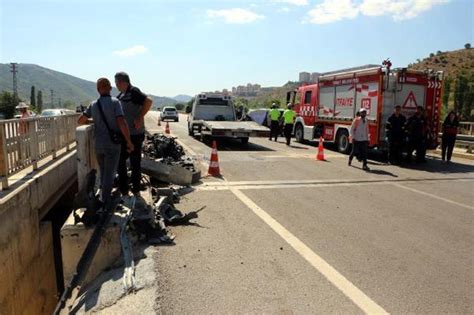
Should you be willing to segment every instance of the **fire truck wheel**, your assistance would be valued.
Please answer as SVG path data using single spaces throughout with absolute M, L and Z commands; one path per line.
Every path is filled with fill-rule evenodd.
M 346 154 L 348 154 L 350 150 L 349 134 L 347 130 L 340 130 L 337 134 L 337 147 L 339 152 Z
M 303 127 L 302 125 L 298 123 L 295 127 L 295 137 L 296 141 L 300 143 L 304 143 L 305 142 L 304 135 Z

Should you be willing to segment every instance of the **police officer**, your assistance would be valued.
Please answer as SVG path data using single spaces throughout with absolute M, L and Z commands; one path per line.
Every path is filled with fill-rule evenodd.
M 408 133 L 408 142 L 407 161 L 411 162 L 412 158 L 412 154 L 416 149 L 416 162 L 419 163 L 426 162 L 425 156 L 426 154 L 426 136 L 427 132 L 426 123 L 426 119 L 424 115 L 422 106 L 418 106 L 414 115 L 411 116 L 407 121 L 406 125 L 406 129 Z
M 270 120 L 270 128 L 271 130 L 269 140 L 273 140 L 272 139 L 273 136 L 274 138 L 275 143 L 280 132 L 280 112 L 277 107 L 278 106 L 274 103 L 273 103 L 271 108 L 273 108 L 269 111 L 268 118 L 269 122 Z
M 401 106 L 396 106 L 394 112 L 388 119 L 386 123 L 386 132 L 388 140 L 389 146 L 389 162 L 398 164 L 401 163 L 403 146 L 406 137 L 405 130 L 406 118 L 401 112 Z
M 144 139 L 144 118 L 146 114 L 152 106 L 152 100 L 148 96 L 141 92 L 138 88 L 131 85 L 129 75 L 124 72 L 118 72 L 115 76 L 115 82 L 120 93 L 117 98 L 119 99 L 122 105 L 124 113 L 124 117 L 130 129 L 130 135 L 134 148 L 132 152 L 128 153 L 123 145 L 121 152 L 118 169 L 119 181 L 119 188 L 123 196 L 127 195 L 129 190 L 126 160 L 130 157 L 131 176 L 132 192 L 136 195 L 140 193 L 141 170 L 141 162 L 142 146 Z
M 294 123 L 296 118 L 296 114 L 293 110 L 293 105 L 289 102 L 287 106 L 288 109 L 283 113 L 284 125 L 284 132 L 286 140 L 286 145 L 290 147 L 290 143 L 293 130 Z

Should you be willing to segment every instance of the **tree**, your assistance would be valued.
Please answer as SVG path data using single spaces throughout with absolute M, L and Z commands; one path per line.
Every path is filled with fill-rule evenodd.
M 467 91 L 468 93 L 468 82 L 466 78 L 466 77 L 462 76 L 462 75 L 458 77 L 455 88 L 454 103 L 454 108 L 457 112 L 464 113 L 463 106 L 464 108 L 465 95 Z
M 18 102 L 18 101 L 12 93 L 5 91 L 3 91 L 0 95 L 0 113 L 2 113 L 5 117 L 5 119 L 10 119 L 14 117 L 15 111 L 15 107 L 17 106 Z
M 63 108 L 74 109 L 75 109 L 75 105 L 73 101 L 69 100 L 66 100 L 62 105 Z
M 442 99 L 443 107 L 446 111 L 448 109 L 448 105 L 451 88 L 452 79 L 450 78 L 446 78 L 444 82 L 444 93 Z
M 42 92 L 40 89 L 37 93 L 37 97 L 36 108 L 39 113 L 41 113 L 43 104 Z
M 471 44 L 469 43 L 467 43 L 464 45 L 465 49 L 470 49 L 471 48 Z
M 430 59 L 431 58 L 435 56 L 435 54 L 434 53 L 430 53 L 429 57 L 430 55 Z
M 181 103 L 179 103 L 175 105 L 176 110 L 180 111 L 184 109 L 185 108 L 185 104 Z
M 443 52 L 438 50 L 436 54 L 439 55 L 443 54 L 441 53 Z
M 35 86 L 31 86 L 30 101 L 31 108 L 33 111 L 36 107 L 36 99 Z

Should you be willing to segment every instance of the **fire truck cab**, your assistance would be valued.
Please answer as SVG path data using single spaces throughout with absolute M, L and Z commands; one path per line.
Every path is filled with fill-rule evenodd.
M 362 108 L 366 109 L 369 122 L 370 142 L 370 147 L 386 151 L 387 147 L 385 131 L 385 123 L 394 110 L 395 106 L 401 105 L 403 114 L 407 119 L 415 113 L 417 106 L 423 106 L 427 118 L 428 148 L 433 150 L 438 145 L 439 119 L 441 107 L 442 72 L 408 70 L 404 68 L 391 70 L 389 66 L 373 66 L 328 73 L 321 76 L 316 84 L 304 85 L 293 91 L 288 92 L 287 101 L 293 103 L 298 116 L 295 122 L 294 131 L 297 142 L 322 138 L 327 142 L 335 142 L 339 151 L 345 153 L 350 151 L 349 134 L 350 126 L 358 111 Z

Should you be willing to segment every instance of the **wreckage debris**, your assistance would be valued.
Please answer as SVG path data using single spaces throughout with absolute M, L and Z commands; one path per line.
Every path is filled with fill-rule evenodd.
M 198 182 L 200 178 L 201 172 L 197 170 L 191 158 L 185 155 L 183 147 L 177 143 L 176 138 L 165 136 L 161 134 L 148 134 L 144 146 L 144 158 L 141 163 L 142 171 L 153 178 L 160 181 L 181 185 L 189 185 Z

